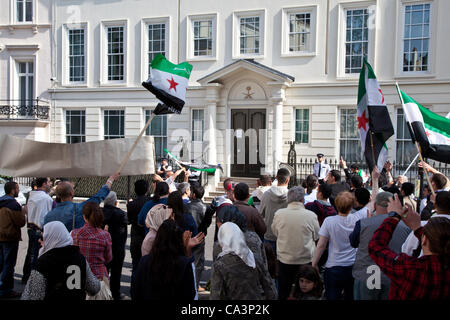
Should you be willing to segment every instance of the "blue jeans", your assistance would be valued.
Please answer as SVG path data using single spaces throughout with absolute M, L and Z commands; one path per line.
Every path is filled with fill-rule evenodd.
M 28 243 L 28 247 L 26 257 L 24 262 L 23 271 L 23 277 L 22 279 L 26 280 L 30 277 L 31 270 L 35 269 L 39 253 L 40 246 L 39 239 L 39 235 L 36 229 L 32 228 L 27 230 L 29 239 Z
M 353 266 L 335 266 L 330 268 L 325 268 L 324 274 L 324 278 L 325 294 L 327 300 L 341 300 L 342 298 L 345 300 L 353 300 L 353 289 L 354 279 L 352 275 L 352 270 Z
M 10 241 L 6 242 L 0 242 L 0 274 L 1 272 L 0 281 L 0 296 L 8 294 L 13 290 L 14 284 L 14 268 L 16 263 L 18 251 L 19 243 L 18 241 Z

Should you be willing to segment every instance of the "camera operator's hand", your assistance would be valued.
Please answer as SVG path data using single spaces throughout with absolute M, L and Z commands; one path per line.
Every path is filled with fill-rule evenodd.
M 421 218 L 420 216 L 413 208 L 409 203 L 404 204 L 407 208 L 406 212 L 402 215 L 402 219 L 405 224 L 406 225 L 412 230 L 414 231 L 420 227 L 421 227 Z
M 403 217 L 404 214 L 407 210 L 407 208 L 404 208 L 402 205 L 398 196 L 395 192 L 393 200 L 392 198 L 389 199 L 389 203 L 387 208 L 388 212 L 395 212 L 401 216 Z

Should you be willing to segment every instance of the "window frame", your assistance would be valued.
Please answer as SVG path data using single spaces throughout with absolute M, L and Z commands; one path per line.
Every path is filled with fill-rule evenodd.
M 18 12 L 18 8 L 17 8 L 19 0 L 11 0 L 11 24 L 23 25 L 24 24 L 35 24 L 36 22 L 37 11 L 35 10 L 37 9 L 36 0 L 31 0 L 32 4 L 31 7 L 32 13 L 32 17 L 31 21 L 19 21 L 17 16 Z M 27 0 L 21 0 L 26 4 Z M 26 9 L 24 8 L 23 10 L 26 15 Z
M 125 130 L 126 116 L 125 111 L 124 109 L 116 108 L 107 108 L 102 110 L 103 133 L 103 139 L 106 140 L 121 138 L 125 138 Z M 120 121 L 119 124 L 119 134 L 117 135 L 109 134 L 105 134 L 106 129 L 107 127 L 107 123 L 106 119 L 108 111 L 120 111 L 119 118 L 123 118 L 123 127 L 120 126 Z M 124 132 L 122 133 L 124 134 L 120 134 L 120 131 Z M 109 128 L 109 123 L 108 126 Z M 106 137 L 108 136 L 109 138 Z
M 294 107 L 293 118 L 294 123 L 293 130 L 293 138 L 292 140 L 297 144 L 304 146 L 310 145 L 311 141 L 312 124 L 311 117 L 311 109 L 310 107 L 296 106 L 298 107 Z M 308 132 L 307 130 L 308 136 L 308 141 L 306 142 L 297 141 L 296 137 L 297 135 L 296 124 L 297 126 L 297 110 L 308 110 Z
M 155 140 L 157 138 L 165 138 L 166 143 L 165 148 L 167 148 L 169 140 L 167 139 L 169 138 L 168 133 L 168 122 L 169 124 L 168 114 L 164 114 L 166 115 L 156 115 L 152 122 L 158 117 L 165 118 L 166 123 L 165 134 L 166 135 L 152 135 L 147 133 L 150 129 L 151 131 L 151 126 L 147 128 L 144 134 L 146 136 L 152 136 L 154 139 L 155 151 L 155 157 L 157 162 L 160 162 L 160 159 L 157 159 L 156 141 Z M 144 109 L 143 115 L 144 117 L 144 123 L 147 123 L 148 119 L 154 111 L 155 109 L 153 108 L 151 109 Z M 164 157 L 164 153 L 162 151 L 160 156 Z M 152 131 L 148 132 L 151 133 L 151 132 Z
M 350 159 L 347 155 L 343 155 L 341 153 L 341 142 L 342 140 L 351 141 L 355 141 L 359 142 L 359 148 L 357 148 L 357 150 L 361 150 L 361 148 L 360 143 L 361 143 L 359 135 L 358 129 L 356 129 L 357 133 L 357 137 L 355 138 L 341 138 L 341 121 L 342 111 L 345 110 L 354 110 L 355 112 L 355 118 L 357 118 L 357 107 L 351 106 L 342 106 L 338 107 L 338 122 L 337 129 L 338 146 L 337 144 L 338 150 L 338 157 L 341 158 L 341 154 L 347 162 L 359 162 L 364 161 L 364 159 L 360 152 L 357 159 L 356 160 Z M 356 119 L 356 123 L 357 125 L 357 121 Z
M 64 113 L 64 121 L 65 127 L 64 125 L 65 135 L 65 143 L 69 143 L 71 144 L 74 142 L 68 142 L 68 140 L 66 139 L 73 137 L 78 137 L 78 136 L 82 138 L 80 142 L 76 142 L 78 143 L 82 142 L 86 142 L 86 123 L 87 125 L 86 118 L 86 109 L 65 109 L 63 115 Z M 67 112 L 77 111 L 84 112 L 84 116 L 83 114 L 79 115 L 84 119 L 84 134 L 79 134 L 79 135 L 68 133 L 67 128 L 67 124 L 68 118 L 67 120 L 68 115 Z M 83 131 L 83 130 L 79 130 L 82 131 Z
M 281 57 L 293 57 L 312 56 L 316 56 L 317 54 L 318 16 L 317 15 L 318 9 L 318 5 L 314 5 L 312 6 L 302 6 L 286 8 L 282 8 L 282 34 L 281 53 Z M 295 51 L 293 52 L 289 51 L 290 19 L 290 14 L 300 14 L 303 13 L 310 13 L 310 29 L 309 50 L 305 51 Z
M 165 56 L 170 62 L 171 58 L 170 41 L 171 19 L 168 15 L 167 17 L 163 17 L 145 18 L 141 20 L 141 49 L 142 47 L 141 60 L 142 66 L 148 66 L 148 68 L 141 68 L 141 78 L 146 80 L 150 76 L 149 72 L 150 66 L 151 61 L 149 61 L 149 36 L 148 31 L 149 25 L 156 24 L 165 24 Z
M 204 142 L 205 128 L 205 109 L 201 108 L 194 108 L 192 109 L 191 110 L 191 142 L 194 143 L 202 143 Z M 203 113 L 202 126 L 201 131 L 200 129 L 201 135 L 201 140 L 194 140 L 195 135 L 194 134 L 194 119 L 194 112 L 196 111 L 200 111 Z
M 191 15 L 187 16 L 186 23 L 187 23 L 186 30 L 186 43 L 187 61 L 216 61 L 217 57 L 218 29 L 218 13 L 208 13 L 210 14 Z M 195 56 L 194 53 L 195 48 L 194 41 L 194 22 L 199 21 L 204 21 L 207 20 L 212 20 L 212 54 L 203 56 Z
M 402 155 L 403 161 L 406 157 L 405 150 L 405 143 L 410 142 L 412 146 L 414 146 L 413 150 L 414 149 L 416 152 L 416 149 L 410 138 L 405 139 L 404 137 L 400 139 L 397 137 L 398 131 L 399 133 L 398 122 L 398 118 L 400 114 L 399 111 L 402 111 L 403 121 L 403 133 L 408 132 L 408 128 L 406 126 L 406 121 L 402 106 L 398 104 L 395 108 L 395 152 L 393 157 L 398 165 L 398 163 L 402 164 L 407 165 L 414 159 L 415 155 L 410 159 L 399 163 L 399 159 L 397 159 L 397 152 L 399 149 L 401 144 L 402 146 Z
M 232 59 L 262 59 L 265 57 L 266 47 L 266 27 L 268 30 L 266 15 L 266 9 L 262 9 L 258 10 L 242 11 L 237 11 L 233 12 L 233 29 L 232 34 L 233 38 L 232 45 Z M 240 51 L 241 50 L 240 43 L 240 19 L 243 18 L 255 17 L 258 16 L 260 21 L 259 30 L 259 53 L 247 53 L 241 54 Z
M 127 86 L 128 82 L 128 62 L 129 40 L 129 36 L 128 19 L 121 20 L 101 21 L 101 39 L 100 62 L 100 86 Z M 108 80 L 108 27 L 123 27 L 123 56 L 124 54 L 123 62 L 124 66 L 123 75 L 123 80 Z
M 345 73 L 346 47 L 346 12 L 349 10 L 368 9 L 368 48 L 367 59 L 371 64 L 374 69 L 376 69 L 376 32 L 378 16 L 378 9 L 376 1 L 371 0 L 369 1 L 364 1 L 348 3 L 340 3 L 338 12 L 339 15 L 337 43 L 337 59 L 336 80 L 358 80 L 360 73 Z M 375 24 L 375 28 L 370 28 L 370 26 L 372 19 Z M 371 10 L 372 7 L 376 10 Z
M 86 87 L 88 83 L 89 75 L 89 45 L 88 47 L 89 39 L 89 29 L 88 22 L 81 22 L 77 23 L 63 24 L 63 29 L 61 42 L 62 46 L 61 50 L 62 58 L 62 85 L 66 87 Z M 70 46 L 69 37 L 69 31 L 78 29 L 84 29 L 84 67 L 85 71 L 84 77 L 84 81 L 70 81 L 70 74 L 69 70 L 70 66 L 69 55 L 69 44 Z
M 397 12 L 396 17 L 397 21 L 396 28 L 395 55 L 394 61 L 395 65 L 395 70 L 394 79 L 411 78 L 436 78 L 436 49 L 437 37 L 436 33 L 437 29 L 437 23 L 438 1 L 432 0 L 399 0 L 396 5 Z M 405 18 L 405 12 L 406 6 L 412 5 L 416 5 L 419 4 L 430 4 L 429 40 L 428 49 L 428 71 L 403 71 L 404 36 Z
M 21 88 L 20 79 L 23 75 L 25 78 L 25 83 L 26 81 L 25 88 L 26 92 L 25 103 L 26 106 L 32 106 L 35 94 L 36 93 L 35 88 L 36 76 L 35 71 L 36 69 L 34 60 L 15 60 L 16 66 L 17 88 L 17 96 L 19 101 L 22 101 L 21 96 L 20 98 Z M 20 70 L 19 64 L 20 64 L 25 62 L 27 71 L 25 73 L 21 73 Z M 29 80 L 30 76 L 33 77 L 32 84 L 32 88 L 31 99 L 29 99 L 30 92 L 29 91 L 30 87 L 29 86 Z M 31 73 L 29 71 L 29 63 L 33 63 Z

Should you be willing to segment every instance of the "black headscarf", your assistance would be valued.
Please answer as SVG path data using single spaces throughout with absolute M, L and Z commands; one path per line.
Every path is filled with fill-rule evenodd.
M 246 230 L 246 220 L 244 215 L 240 212 L 236 206 L 232 205 L 228 205 L 221 208 L 221 209 L 217 211 L 217 218 L 221 223 L 232 222 L 239 226 L 239 227 L 244 233 Z

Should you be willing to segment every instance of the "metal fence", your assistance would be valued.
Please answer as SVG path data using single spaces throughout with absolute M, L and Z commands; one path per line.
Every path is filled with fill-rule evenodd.
M 291 144 L 291 148 L 288 154 L 288 164 L 292 166 L 295 170 L 295 178 L 291 179 L 290 185 L 301 185 L 303 181 L 308 175 L 312 174 L 314 165 L 317 161 L 317 158 L 297 157 L 293 144 Z M 424 159 L 431 166 L 449 178 L 450 175 L 450 165 L 432 160 Z M 400 175 L 403 175 L 411 163 L 402 163 L 394 161 L 392 163 L 392 169 L 391 173 L 394 178 Z M 410 167 L 406 174 L 409 180 L 413 182 L 419 178 L 419 168 L 418 163 L 421 162 L 417 159 Z M 345 177 L 344 171 L 340 166 L 339 160 L 335 158 L 324 158 L 325 163 L 329 164 L 332 169 L 340 170 L 342 177 Z M 370 173 L 366 161 L 362 162 L 347 162 L 346 164 L 349 169 L 352 164 L 356 164 L 358 168 L 364 170 L 370 177 Z

